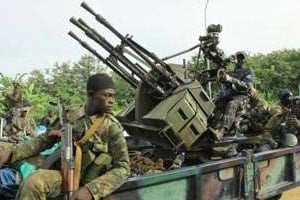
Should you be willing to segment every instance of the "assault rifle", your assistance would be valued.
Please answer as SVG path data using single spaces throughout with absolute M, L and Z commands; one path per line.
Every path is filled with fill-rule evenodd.
M 64 132 L 61 136 L 61 163 L 62 185 L 62 190 L 64 193 L 64 198 L 65 200 L 69 200 L 71 198 L 73 190 L 73 175 L 74 167 L 73 148 L 73 144 L 72 125 L 66 120 L 65 116 L 64 118 L 65 114 L 64 106 L 58 101 L 57 105 L 58 109 L 59 122 L 60 126 L 64 128 Z

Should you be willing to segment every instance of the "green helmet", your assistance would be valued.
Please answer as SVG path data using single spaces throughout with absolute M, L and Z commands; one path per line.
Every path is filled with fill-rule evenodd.
M 282 142 L 283 145 L 287 147 L 292 147 L 297 145 L 298 144 L 298 140 L 296 136 L 294 134 L 288 133 L 284 135 Z

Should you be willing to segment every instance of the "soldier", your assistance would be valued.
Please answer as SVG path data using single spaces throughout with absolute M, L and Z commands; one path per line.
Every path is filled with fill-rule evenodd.
M 87 84 L 87 99 L 86 106 L 81 108 L 85 110 L 79 110 L 73 117 L 79 118 L 79 122 L 74 125 L 78 125 L 83 124 L 80 129 L 84 129 L 85 133 L 89 132 L 93 133 L 88 141 L 78 146 L 82 151 L 81 167 L 78 172 L 81 172 L 79 177 L 74 176 L 74 181 L 80 177 L 80 185 L 76 190 L 70 199 L 85 200 L 100 199 L 110 194 L 123 184 L 130 172 L 129 159 L 126 142 L 122 133 L 122 128 L 119 122 L 110 114 L 114 101 L 114 96 L 115 92 L 112 79 L 107 74 L 97 74 L 89 77 Z M 49 170 L 39 169 L 30 176 L 20 187 L 17 198 L 23 200 L 35 200 L 46 199 L 46 197 L 54 197 L 59 194 L 62 182 L 61 172 L 57 170 Z M 7 162 L 12 163 L 36 154 L 41 151 L 52 146 L 57 140 L 57 136 L 61 135 L 61 131 L 53 130 L 46 134 L 38 137 L 30 142 L 21 144 L 11 151 L 1 151 L 0 160 L 0 164 Z M 77 160 L 77 153 L 74 159 Z M 83 117 L 80 113 L 84 113 Z M 94 126 L 96 128 L 93 132 Z
M 35 122 L 29 113 L 31 104 L 26 100 L 24 100 L 23 105 L 20 109 L 20 115 L 18 116 L 14 116 L 12 120 L 12 124 L 16 134 L 21 133 L 21 135 L 25 136 L 26 135 L 30 136 L 35 137 L 37 136 L 37 132 L 35 130 L 36 125 Z
M 45 125 L 43 126 L 48 127 L 55 121 L 56 117 L 52 111 L 48 111 L 46 115 L 41 119 L 41 125 Z
M 24 140 L 24 136 L 30 136 L 35 137 L 38 135 L 36 131 L 35 130 L 36 125 L 35 122 L 30 114 L 30 104 L 26 99 L 23 101 L 23 105 L 22 107 L 18 109 L 19 115 L 15 115 L 11 116 L 13 117 L 10 122 L 6 124 L 4 128 L 5 136 L 7 136 L 8 141 L 13 142 L 18 142 Z
M 14 108 L 14 107 L 18 108 L 22 107 L 22 102 L 23 104 L 22 100 L 23 102 L 22 90 L 21 86 L 18 82 L 14 81 L 13 84 L 13 89 L 12 93 L 8 94 L 5 95 L 8 107 L 10 108 Z
M 212 131 L 213 132 L 217 141 L 221 140 L 226 132 L 231 128 L 236 116 L 237 111 L 243 107 L 249 100 L 249 96 L 252 90 L 255 77 L 254 72 L 251 68 L 246 68 L 245 64 L 246 53 L 242 52 L 236 52 L 236 65 L 234 71 L 229 75 L 225 73 L 220 75 L 219 80 L 222 82 L 222 86 L 220 94 L 216 101 L 217 108 L 216 109 L 217 111 L 225 108 L 224 113 L 222 113 L 222 117 L 217 126 L 215 131 L 213 128 Z
M 297 139 L 296 134 L 300 132 L 300 121 L 295 115 L 291 115 L 291 110 L 290 106 L 291 102 L 290 99 L 293 95 L 291 91 L 287 89 L 280 90 L 278 95 L 279 101 L 279 105 L 271 110 L 272 115 L 265 127 L 264 131 L 263 136 L 266 140 L 268 145 L 272 148 L 276 148 L 280 145 L 285 146 L 294 146 L 298 143 Z

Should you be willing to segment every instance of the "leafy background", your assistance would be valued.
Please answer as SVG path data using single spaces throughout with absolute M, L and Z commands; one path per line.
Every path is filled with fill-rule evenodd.
M 111 74 L 115 82 L 117 90 L 116 99 L 115 112 L 119 112 L 129 104 L 134 99 L 134 90 L 116 74 L 112 72 L 95 58 L 89 55 L 81 56 L 80 61 L 72 63 L 71 62 L 55 63 L 51 69 L 39 70 L 35 70 L 27 74 L 18 74 L 14 77 L 10 77 L 0 73 L 0 101 L 4 100 L 3 94 L 12 91 L 12 83 L 14 80 L 21 83 L 24 95 L 30 102 L 32 106 L 31 113 L 36 120 L 40 119 L 49 110 L 55 111 L 55 108 L 48 103 L 59 97 L 64 100 L 67 104 L 82 104 L 85 100 L 85 85 L 89 76 L 98 72 L 105 72 Z M 298 85 L 300 84 L 300 50 L 293 49 L 291 50 L 281 50 L 272 52 L 268 54 L 256 54 L 249 57 L 247 61 L 247 66 L 251 67 L 255 70 L 256 78 L 256 87 L 261 97 L 271 104 L 275 103 L 278 90 L 282 88 L 290 88 L 296 95 L 299 91 Z M 197 59 L 196 55 L 189 60 L 190 66 L 195 66 Z M 0 104 L 0 110 L 5 111 L 5 105 Z M 203 67 L 203 60 L 201 60 L 202 65 Z M 201 64 L 199 70 L 201 70 Z

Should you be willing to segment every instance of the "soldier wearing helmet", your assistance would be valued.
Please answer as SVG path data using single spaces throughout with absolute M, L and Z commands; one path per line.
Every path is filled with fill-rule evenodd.
M 242 109 L 247 103 L 252 90 L 255 77 L 253 69 L 245 67 L 246 53 L 244 52 L 240 51 L 235 54 L 236 61 L 236 65 L 232 73 L 228 74 L 224 73 L 218 77 L 221 84 L 221 89 L 220 94 L 216 100 L 217 110 L 223 110 L 222 116 L 216 127 L 216 129 L 212 129 L 216 139 L 221 140 L 224 135 L 232 126 L 235 120 L 237 111 Z
M 291 106 L 291 102 L 290 100 L 293 96 L 292 92 L 288 89 L 281 89 L 278 94 L 279 101 L 278 106 L 271 109 L 272 116 L 269 120 L 265 127 L 265 130 L 263 135 L 268 141 L 271 148 L 276 148 L 280 145 L 281 146 L 293 146 L 297 145 L 298 141 L 296 136 L 300 131 L 300 120 L 296 116 L 292 114 Z

